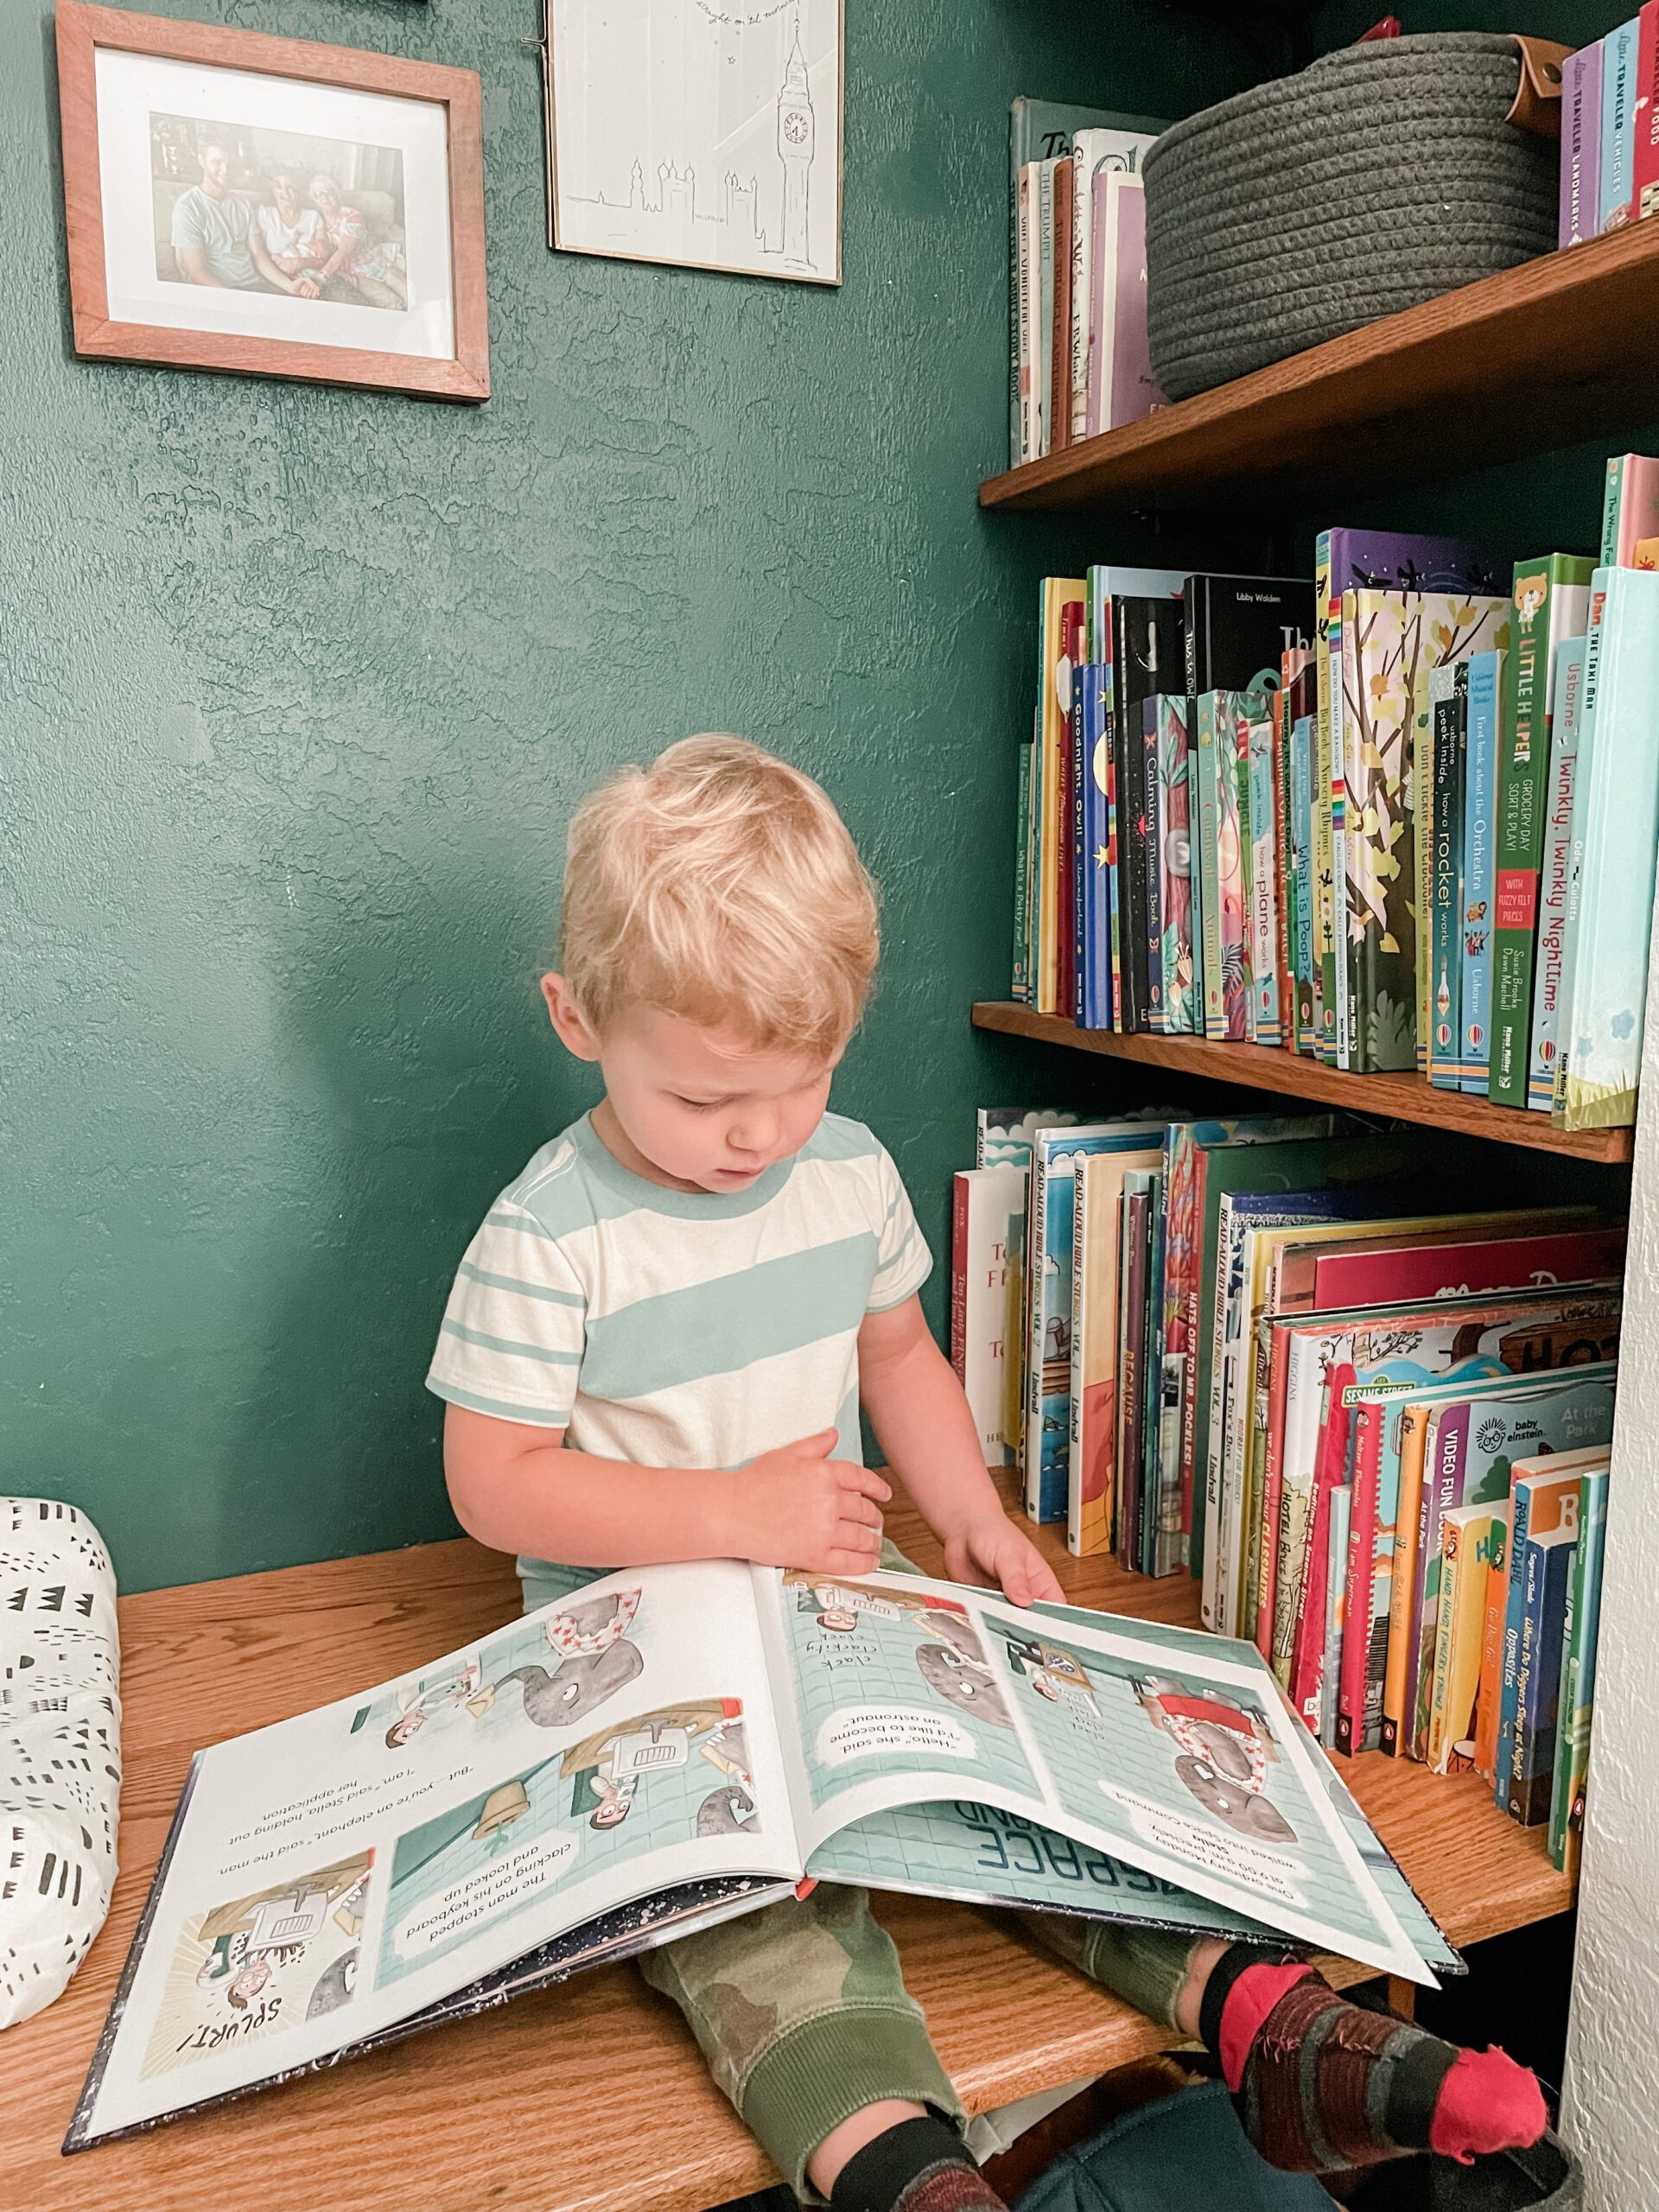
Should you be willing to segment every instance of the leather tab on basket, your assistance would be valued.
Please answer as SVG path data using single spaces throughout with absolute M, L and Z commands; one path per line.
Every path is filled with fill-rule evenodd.
M 1560 138 L 1562 65 L 1573 48 L 1560 42 L 1520 34 L 1513 35 L 1520 56 L 1520 73 L 1516 96 L 1505 118 L 1511 125 L 1544 137 Z

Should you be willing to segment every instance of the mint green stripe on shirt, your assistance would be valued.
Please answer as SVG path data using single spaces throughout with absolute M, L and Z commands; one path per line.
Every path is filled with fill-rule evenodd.
M 579 1367 L 583 1363 L 581 1351 L 554 1350 L 540 1345 L 499 1338 L 471 1328 L 446 1318 L 442 1324 L 442 1333 L 451 1335 L 464 1342 L 490 1351 L 550 1365 Z
M 582 1380 L 583 1395 L 610 1400 L 634 1400 L 721 1375 L 737 1372 L 756 1363 L 855 1332 L 864 1314 L 876 1240 L 868 1230 L 756 1264 L 737 1273 L 636 1301 L 610 1315 L 588 1314 Z
M 581 1294 L 533 1283 L 509 1275 L 481 1269 L 469 1261 L 463 1260 L 458 1271 L 463 1276 L 480 1285 L 549 1303 L 580 1309 L 586 1302 Z

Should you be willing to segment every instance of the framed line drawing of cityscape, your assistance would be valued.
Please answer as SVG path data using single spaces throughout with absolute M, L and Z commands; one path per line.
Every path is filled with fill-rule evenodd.
M 841 282 L 843 0 L 545 0 L 550 244 L 556 249 L 808 283 Z

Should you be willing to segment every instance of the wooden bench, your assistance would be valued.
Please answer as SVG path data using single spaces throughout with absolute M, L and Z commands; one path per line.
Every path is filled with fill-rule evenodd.
M 62 1999 L 0 2039 L 0 2206 L 36 2212 L 219 2212 L 235 2197 L 321 2212 L 702 2212 L 777 2177 L 711 2083 L 681 2018 L 625 1967 L 606 1970 L 283 2088 L 64 2160 L 59 2149 L 194 1749 L 405 1672 L 497 1625 L 518 1610 L 510 1562 L 463 1541 L 150 1592 L 122 1603 L 125 1766 L 119 1880 L 109 1923 Z M 1065 1970 L 1002 1919 L 947 1903 L 884 1896 L 878 1904 L 944 2062 L 969 2107 L 981 2110 L 1128 2063 L 1168 2040 L 1162 2031 Z M 1351 1763 L 1351 1782 L 1369 1815 L 1455 1945 L 1465 1945 L 1566 1910 L 1572 1890 L 1548 1864 L 1541 1831 L 1522 1832 L 1497 1811 L 1475 1778 L 1437 1779 L 1419 1767 L 1370 1755 Z M 1124 1576 L 1109 1560 L 1069 1561 L 1057 1531 L 1040 1539 L 1076 1601 L 1171 1622 L 1195 1618 L 1194 1585 Z M 938 1550 L 911 1510 L 894 1506 L 889 1532 L 921 1566 L 938 1570 Z

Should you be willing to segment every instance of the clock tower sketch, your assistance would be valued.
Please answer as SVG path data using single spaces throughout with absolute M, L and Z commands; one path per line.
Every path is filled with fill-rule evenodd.
M 841 283 L 841 158 L 843 91 L 843 0 L 550 0 L 550 242 L 563 251 L 616 256 L 807 283 Z
M 778 100 L 777 143 L 785 174 L 783 211 L 783 254 L 785 265 L 801 269 L 811 265 L 809 250 L 809 175 L 815 148 L 815 122 L 806 67 L 801 54 L 798 14 L 792 43 Z

